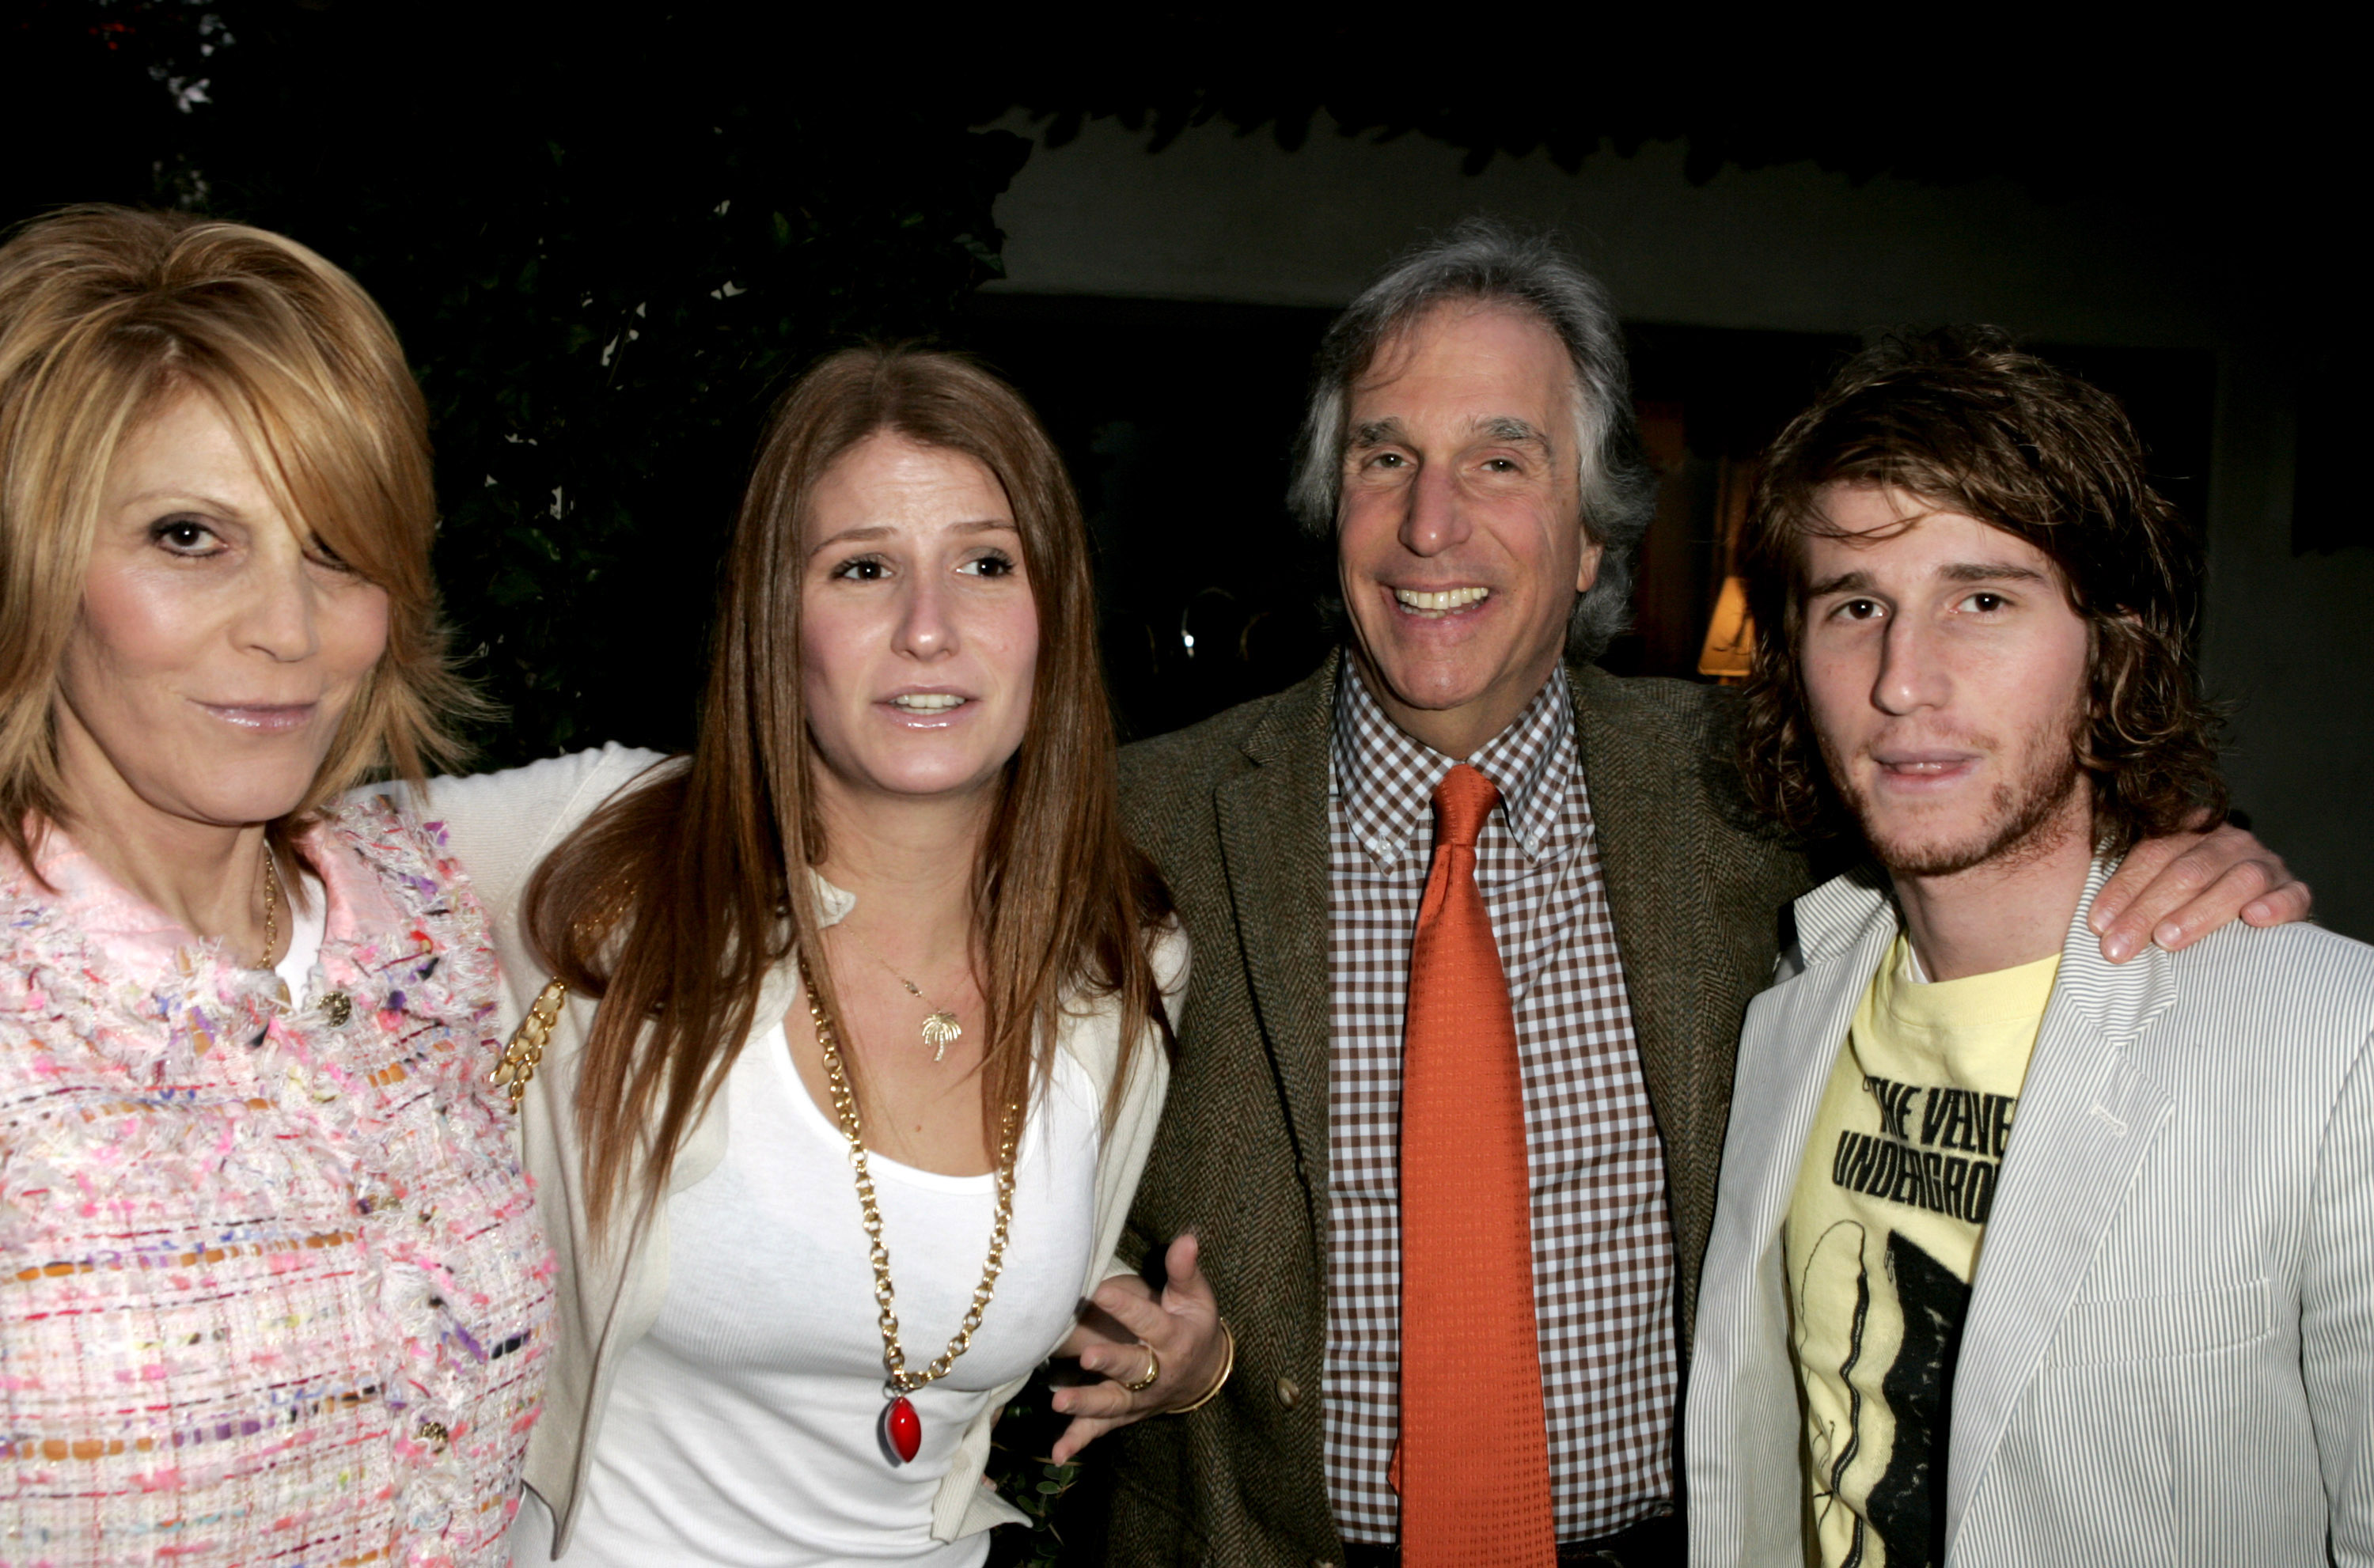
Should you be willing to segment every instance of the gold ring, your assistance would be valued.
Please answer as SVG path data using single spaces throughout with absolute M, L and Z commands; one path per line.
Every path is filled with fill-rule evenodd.
M 1151 1346 L 1144 1346 L 1149 1357 L 1148 1365 L 1143 1375 L 1136 1379 L 1121 1383 L 1120 1387 L 1133 1394 L 1143 1391 L 1151 1387 L 1160 1376 L 1160 1363 L 1158 1355 Z

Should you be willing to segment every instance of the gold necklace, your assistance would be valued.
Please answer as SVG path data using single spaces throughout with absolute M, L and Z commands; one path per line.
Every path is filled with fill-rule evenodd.
M 276 923 L 277 879 L 272 853 L 267 843 L 264 858 L 264 941 L 263 960 L 259 967 L 268 969 L 273 967 L 273 952 L 277 942 Z
M 903 975 L 869 946 L 858 942 L 861 947 L 912 996 L 933 1009 L 922 1024 L 920 1032 L 923 1042 L 933 1048 L 934 1063 L 943 1060 L 947 1046 L 961 1037 L 964 1031 L 954 1012 L 933 1003 L 913 981 Z
M 895 1293 L 875 1187 L 869 1173 L 858 1106 L 840 1056 L 836 1027 L 825 1010 L 804 953 L 798 961 L 837 1117 L 848 1144 L 868 1244 L 884 1350 L 886 1407 L 877 1423 L 876 1440 L 894 1467 L 911 1461 L 921 1447 L 921 1421 L 907 1396 L 947 1375 L 958 1359 L 968 1351 L 993 1293 L 1009 1236 L 1020 1106 L 1009 1104 L 1003 1117 L 995 1173 L 995 1204 L 993 1232 L 981 1280 L 959 1328 L 942 1354 L 919 1372 L 907 1367 L 895 1311 Z

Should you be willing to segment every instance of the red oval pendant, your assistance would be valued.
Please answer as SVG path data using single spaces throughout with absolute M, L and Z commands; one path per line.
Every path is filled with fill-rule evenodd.
M 909 1399 L 902 1396 L 887 1403 L 880 1420 L 877 1434 L 886 1456 L 894 1466 L 911 1461 L 920 1448 L 922 1433 L 920 1419 Z

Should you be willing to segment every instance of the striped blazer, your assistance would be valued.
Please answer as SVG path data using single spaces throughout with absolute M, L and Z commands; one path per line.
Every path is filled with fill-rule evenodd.
M 1946 1562 L 1961 1565 L 2374 1562 L 2374 949 L 2312 927 L 2228 928 L 2174 955 L 2153 949 L 2121 967 L 2105 962 L 2083 918 L 2110 868 L 2098 863 L 2068 934 L 2003 1164 L 1954 1374 L 1944 1492 Z M 1809 1515 L 1781 1229 L 1818 1102 L 1854 1011 L 1899 928 L 1882 877 L 1867 871 L 1827 883 L 1796 904 L 1803 971 L 1752 1003 L 1743 1036 L 1713 1230 L 1702 1278 L 1686 1433 L 1693 1564 L 1801 1564 Z

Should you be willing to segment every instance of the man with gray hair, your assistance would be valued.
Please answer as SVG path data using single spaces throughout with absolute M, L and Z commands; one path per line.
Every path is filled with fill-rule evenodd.
M 1131 1223 L 1147 1259 L 1191 1231 L 1233 1340 L 1234 1376 L 1191 1411 L 1132 1425 L 1111 1439 L 1069 1541 L 1087 1562 L 1247 1565 L 1680 1563 L 1673 1426 L 1744 1012 L 1774 973 L 1781 909 L 1813 884 L 1804 855 L 1746 810 L 1733 773 L 1734 693 L 1677 681 L 1616 679 L 1590 662 L 1621 626 L 1653 487 L 1636 444 L 1620 332 L 1603 290 L 1553 243 L 1477 222 L 1402 260 L 1343 314 L 1322 345 L 1291 500 L 1306 524 L 1334 538 L 1349 639 L 1300 685 L 1122 753 L 1124 811 L 1169 882 L 1194 944 L 1193 977 L 1168 1111 Z M 2190 938 L 2285 880 L 2245 835 L 2145 846 L 2105 949 Z M 1057 1396 L 1072 1413 L 1141 1413 L 1111 1384 Z M 2307 903 L 2296 884 L 2254 915 L 2296 916 Z

